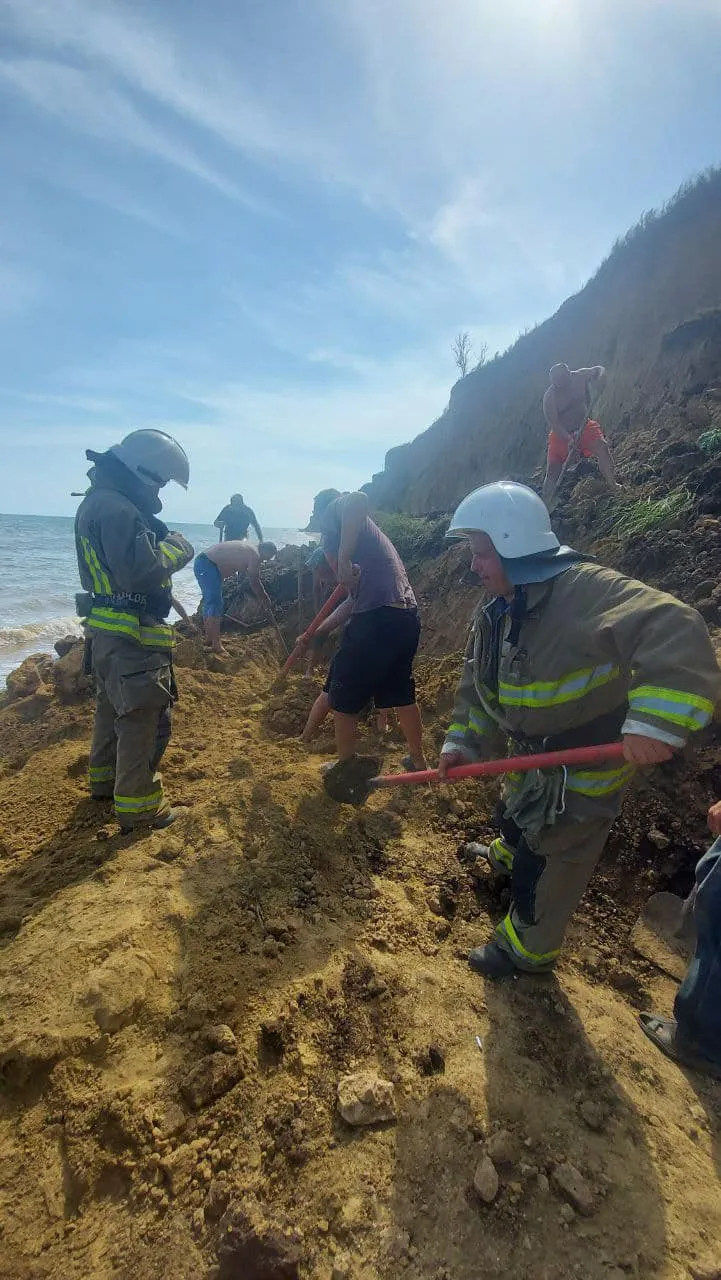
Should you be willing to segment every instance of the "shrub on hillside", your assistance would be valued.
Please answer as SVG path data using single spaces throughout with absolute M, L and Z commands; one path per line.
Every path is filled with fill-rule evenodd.
M 402 513 L 391 513 L 379 512 L 374 515 L 374 519 L 378 525 L 394 544 L 402 559 L 412 562 L 423 557 L 438 555 L 449 545 L 443 541 L 449 522 L 447 518 L 420 517 L 412 516 Z

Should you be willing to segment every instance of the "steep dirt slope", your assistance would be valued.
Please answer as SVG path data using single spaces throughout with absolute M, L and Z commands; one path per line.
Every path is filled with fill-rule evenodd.
M 306 753 L 295 738 L 316 685 L 299 678 L 277 697 L 268 689 L 277 659 L 268 636 L 228 640 L 234 656 L 223 670 L 186 641 L 178 654 L 182 698 L 164 771 L 168 792 L 185 806 L 174 830 L 124 841 L 114 834 L 107 810 L 84 798 L 90 703 L 59 701 L 50 670 L 39 688 L 0 710 L 2 858 L 0 865 L 0 984 L 4 993 L 0 1038 L 0 1275 L 7 1280 L 178 1280 L 312 1278 L 316 1280 L 467 1280 L 514 1275 L 521 1280 L 677 1280 L 714 1274 L 721 1235 L 721 1087 L 683 1074 L 655 1053 L 635 1026 L 636 1007 L 671 1007 L 673 985 L 633 958 L 626 942 L 638 901 L 694 856 L 701 809 L 683 762 L 638 793 L 575 923 L 557 977 L 493 987 L 474 977 L 465 964 L 466 948 L 487 936 L 504 907 L 495 890 L 458 860 L 464 840 L 488 833 L 494 792 L 479 787 L 375 797 L 363 811 L 334 806 L 318 788 L 319 752 Z M 376 1071 L 395 1087 L 396 1121 L 353 1130 L 336 1113 L 336 1088 L 341 1077 L 362 1067 Z M 429 740 L 439 741 L 456 674 L 456 659 L 428 657 L 420 664 L 419 681 Z M 501 1182 L 490 1205 L 473 1189 L 474 1173 L 488 1150 Z M 720 783 L 717 747 L 706 745 L 694 785 L 710 795 Z M 654 824 L 669 836 L 664 855 L 647 838 Z M 398 765 L 401 748 L 393 742 L 385 763 Z M 427 629 L 442 628 L 443 604 Z
M 521 339 L 501 357 L 472 372 L 454 386 L 447 412 L 412 442 L 391 450 L 368 490 L 377 510 L 419 512 L 449 509 L 475 485 L 503 476 L 528 474 L 541 462 L 546 436 L 540 405 L 550 364 L 563 359 L 574 367 L 603 362 L 608 368 L 607 388 L 594 408 L 614 441 L 632 426 L 645 430 L 653 427 L 646 405 L 664 389 L 667 400 L 680 401 L 695 384 L 721 378 L 721 251 L 721 171 L 716 171 L 686 190 L 658 216 L 647 216 L 615 249 L 590 282 L 549 319 Z

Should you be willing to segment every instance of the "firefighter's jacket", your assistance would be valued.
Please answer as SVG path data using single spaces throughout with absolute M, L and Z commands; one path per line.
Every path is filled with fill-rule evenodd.
M 75 526 L 76 547 L 81 584 L 92 600 L 84 621 L 91 632 L 116 635 L 129 639 L 147 649 L 171 649 L 173 642 L 173 628 L 164 622 L 171 608 L 171 575 L 185 566 L 193 558 L 193 547 L 179 532 L 170 533 L 148 508 L 148 499 L 130 473 L 116 463 L 101 461 L 91 474 L 91 486 L 77 512 Z
M 479 608 L 474 617 L 444 751 L 461 748 L 469 762 L 507 754 L 509 747 L 526 751 L 591 745 L 617 740 L 623 734 L 645 734 L 678 749 L 690 733 L 708 725 L 721 692 L 721 675 L 704 621 L 696 611 L 671 596 L 594 563 L 574 563 L 553 580 L 519 589 L 511 606 L 500 598 Z M 615 768 L 569 769 L 565 789 L 587 799 L 605 799 L 620 791 L 634 770 L 623 763 Z

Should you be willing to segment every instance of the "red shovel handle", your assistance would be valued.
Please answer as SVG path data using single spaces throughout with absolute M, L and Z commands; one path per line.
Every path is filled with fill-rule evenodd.
M 391 775 L 381 775 L 371 780 L 372 788 L 409 784 L 436 783 L 440 781 L 454 782 L 464 779 L 562 766 L 585 765 L 592 768 L 609 761 L 623 759 L 624 748 L 622 742 L 521 756 L 459 766 L 449 769 L 446 779 L 439 779 L 438 769 Z
M 316 616 L 306 629 L 301 638 L 302 642 L 296 644 L 286 661 L 281 671 L 281 676 L 286 676 L 291 669 L 302 655 L 305 645 L 313 636 L 319 627 L 345 597 L 347 593 L 347 588 L 339 583 Z

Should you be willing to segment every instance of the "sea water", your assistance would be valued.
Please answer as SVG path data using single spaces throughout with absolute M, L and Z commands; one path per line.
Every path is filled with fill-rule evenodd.
M 81 590 L 78 574 L 72 517 L 48 517 L 0 514 L 0 688 L 4 687 L 7 674 L 32 652 L 52 652 L 55 640 L 69 634 L 80 634 L 80 626 L 75 614 L 75 593 Z M 194 611 L 201 597 L 191 564 L 173 576 L 173 593 L 189 612 Z M 178 526 L 198 552 L 218 541 L 218 530 L 211 525 L 189 524 Z M 264 528 L 264 536 L 278 546 L 303 544 L 309 540 L 298 529 Z

